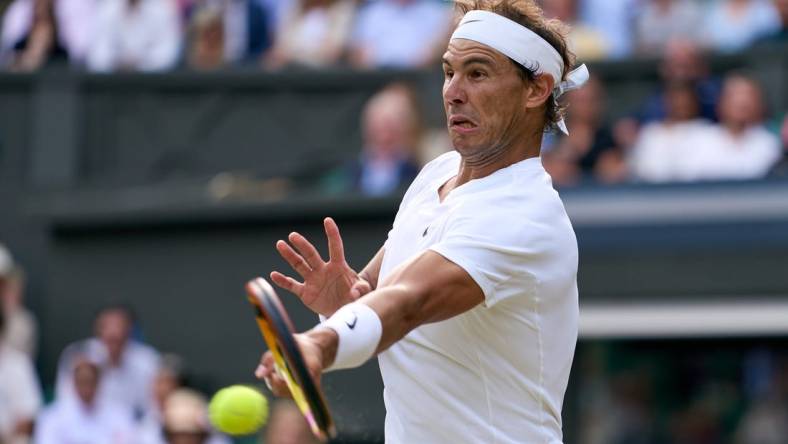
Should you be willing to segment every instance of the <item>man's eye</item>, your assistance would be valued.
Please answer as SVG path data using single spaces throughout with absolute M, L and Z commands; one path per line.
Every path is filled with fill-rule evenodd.
M 474 70 L 476 71 L 472 71 L 471 76 L 472 79 L 480 79 L 486 77 L 486 73 L 485 72 L 478 70 Z
M 453 72 L 453 71 L 446 70 L 445 72 L 444 70 L 444 74 L 446 78 L 452 78 L 454 73 Z

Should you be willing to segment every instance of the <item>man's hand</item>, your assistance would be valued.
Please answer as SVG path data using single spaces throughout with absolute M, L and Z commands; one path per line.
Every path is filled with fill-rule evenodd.
M 319 385 L 323 370 L 331 365 L 335 359 L 338 342 L 338 336 L 332 329 L 318 327 L 307 332 L 300 334 L 295 334 L 294 337 L 302 353 L 306 367 L 315 381 Z M 285 381 L 275 370 L 273 354 L 269 351 L 263 354 L 260 363 L 255 372 L 256 378 L 264 380 L 275 396 L 284 397 L 292 397 Z
M 329 261 L 325 263 L 317 250 L 308 240 L 298 233 L 291 233 L 288 238 L 293 246 L 282 240 L 276 242 L 276 249 L 292 268 L 303 278 L 303 283 L 276 271 L 272 272 L 270 276 L 275 284 L 297 295 L 310 310 L 328 317 L 342 306 L 372 291 L 372 285 L 352 269 L 345 260 L 343 244 L 337 225 L 331 218 L 325 218 L 324 224 L 329 250 Z

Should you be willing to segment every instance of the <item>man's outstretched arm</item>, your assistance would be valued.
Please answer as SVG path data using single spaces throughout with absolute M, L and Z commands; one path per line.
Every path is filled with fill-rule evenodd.
M 312 373 L 317 378 L 325 369 L 347 367 L 344 362 L 335 362 L 341 341 L 353 342 L 368 340 L 369 354 L 366 358 L 385 350 L 398 341 L 418 326 L 451 318 L 471 309 L 484 301 L 484 294 L 478 285 L 464 269 L 435 252 L 428 250 L 395 270 L 374 290 L 347 307 L 356 310 L 338 324 L 348 326 L 353 332 L 339 332 L 322 324 L 305 333 L 296 336 Z M 283 383 L 273 371 L 273 361 L 265 354 L 256 376 L 267 379 L 277 394 L 286 394 L 287 390 Z M 375 323 L 369 316 L 376 316 L 380 324 L 380 332 L 369 333 L 364 322 Z M 345 333 L 359 335 L 353 338 L 346 337 Z M 344 316 L 341 311 L 334 316 Z M 355 361 L 352 366 L 361 364 Z

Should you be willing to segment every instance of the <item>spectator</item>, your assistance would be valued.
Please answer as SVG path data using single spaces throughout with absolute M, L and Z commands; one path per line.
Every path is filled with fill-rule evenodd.
M 665 120 L 648 124 L 641 130 L 629 159 L 631 170 L 637 180 L 648 182 L 686 181 L 695 179 L 698 166 L 694 164 L 692 154 L 696 146 L 701 143 L 700 139 L 706 132 L 710 123 L 699 117 L 699 104 L 695 88 L 692 84 L 684 82 L 668 84 L 665 94 L 667 116 Z
M 664 49 L 664 53 L 659 66 L 659 72 L 663 85 L 687 82 L 694 84 L 700 104 L 700 115 L 708 120 L 717 121 L 716 108 L 719 98 L 721 87 L 721 81 L 710 74 L 705 58 L 700 48 L 694 41 L 676 39 L 669 42 Z M 666 115 L 664 92 L 662 87 L 650 97 L 637 115 L 641 124 L 665 119 Z
M 37 338 L 37 324 L 34 315 L 23 306 L 24 286 L 24 273 L 21 267 L 13 264 L 10 255 L 4 247 L 0 244 L 0 309 L 6 314 L 6 330 L 4 336 L 4 342 L 9 346 L 27 355 L 31 360 L 35 359 Z
M 576 0 L 543 0 L 545 16 L 558 19 L 569 26 L 569 42 L 570 48 L 576 56 L 578 60 L 595 60 L 607 57 L 611 52 L 611 45 L 606 39 L 604 34 L 583 22 L 578 20 L 578 10 L 579 6 Z
M 311 432 L 307 423 L 295 404 L 291 401 L 287 400 L 280 400 L 274 403 L 269 421 L 265 431 L 265 437 L 264 442 L 267 444 L 317 444 L 318 442 Z
M 728 76 L 725 81 L 719 107 L 720 124 L 712 126 L 706 129 L 693 148 L 693 155 L 695 172 L 693 180 L 710 180 L 753 179 L 765 177 L 780 159 L 781 151 L 779 139 L 764 127 L 764 107 L 761 89 L 756 81 L 743 75 L 734 74 Z
M 268 21 L 268 28 L 277 32 L 281 27 L 285 18 L 298 0 L 258 0 L 265 10 Z
M 84 66 L 89 48 L 94 39 L 96 12 L 100 0 L 54 0 L 54 8 L 58 34 L 58 40 L 68 54 L 71 63 L 78 66 Z
M 163 429 L 166 440 L 161 444 L 229 444 L 230 440 L 213 432 L 208 420 L 208 406 L 204 396 L 192 390 L 181 388 L 169 395 L 165 401 L 163 413 Z
M 783 444 L 788 433 L 788 360 L 784 357 L 772 360 L 774 356 L 770 354 L 767 359 L 766 364 L 758 367 L 766 374 L 761 374 L 758 382 L 762 385 L 762 390 L 753 397 L 752 401 L 744 413 L 736 429 L 733 442 L 737 444 Z
M 581 21 L 604 35 L 604 39 L 608 42 L 609 56 L 613 58 L 622 58 L 631 54 L 633 50 L 633 26 L 635 19 L 639 14 L 643 3 L 639 0 L 584 0 L 579 3 Z
M 693 41 L 697 41 L 699 37 L 699 27 L 701 20 L 700 9 L 695 1 L 679 0 L 647 0 L 645 5 L 635 24 L 635 39 L 638 52 L 653 55 L 660 54 L 669 42 L 677 39 Z
M 60 398 L 40 416 L 34 439 L 35 444 L 56 444 L 69 443 L 92 444 L 136 444 L 132 423 L 125 410 L 115 405 L 108 399 L 102 399 L 99 390 L 102 373 L 98 365 L 83 357 L 76 357 L 67 372 L 75 390 L 75 397 Z
M 0 63 L 14 71 L 32 71 L 38 69 L 51 60 L 67 60 L 68 55 L 58 39 L 57 23 L 54 16 L 54 10 L 52 0 L 16 0 L 9 8 L 3 19 L 2 34 L 0 38 Z
M 339 182 L 343 191 L 350 189 L 372 196 L 386 195 L 406 186 L 415 178 L 419 168 L 416 160 L 416 149 L 419 143 L 421 134 L 420 114 L 414 91 L 403 84 L 393 84 L 380 91 L 367 102 L 363 114 L 362 121 L 364 144 L 360 158 L 341 171 L 339 177 L 330 178 Z
M 229 63 L 237 64 L 242 62 L 256 60 L 270 47 L 273 34 L 267 12 L 259 2 L 259 0 L 223 0 L 223 18 L 225 31 L 224 48 L 225 60 Z
M 777 29 L 770 34 L 763 36 L 757 43 L 769 44 L 770 43 L 784 43 L 788 42 L 788 0 L 773 0 L 773 4 L 777 12 L 779 19 L 779 25 Z
M 284 19 L 283 24 L 278 30 L 274 46 L 265 59 L 270 68 L 277 68 L 289 65 L 298 65 L 315 68 L 336 65 L 345 51 L 355 11 L 355 3 L 350 0 L 299 0 Z
M 705 18 L 703 37 L 706 45 L 718 51 L 728 53 L 740 51 L 749 46 L 759 38 L 777 32 L 780 27 L 779 17 L 770 0 L 726 0 L 714 2 L 710 13 Z
M 261 5 L 254 0 L 213 0 L 202 4 L 191 17 L 189 25 L 189 44 L 187 62 L 191 67 L 203 70 L 215 69 L 227 64 L 237 64 L 257 59 L 270 44 L 269 26 L 265 11 Z
M 561 186 L 576 184 L 584 178 L 601 177 L 606 183 L 623 181 L 622 172 L 609 170 L 614 164 L 610 161 L 600 164 L 600 159 L 605 156 L 614 155 L 617 159 L 622 159 L 613 137 L 611 128 L 604 123 L 605 111 L 605 92 L 599 78 L 593 77 L 581 88 L 567 93 L 568 107 L 567 124 L 570 129 L 569 135 L 552 135 L 553 143 L 549 146 L 545 146 L 543 161 L 546 170 L 551 174 L 554 184 Z M 558 162 L 567 162 L 567 165 L 559 165 Z M 602 164 L 608 169 L 603 171 Z
M 173 67 L 177 62 L 181 44 L 181 29 L 177 9 L 173 0 L 103 0 L 98 7 L 95 20 L 95 37 L 86 57 L 89 70 L 100 72 L 123 71 L 141 71 L 148 72 L 165 70 Z
M 159 364 L 159 357 L 154 349 L 130 338 L 134 318 L 128 308 L 118 306 L 104 308 L 98 315 L 95 323 L 96 337 L 77 342 L 67 346 L 61 356 L 56 387 L 57 398 L 68 398 L 74 395 L 71 374 L 74 358 L 80 356 L 87 356 L 94 362 L 101 366 L 102 376 L 102 386 L 98 395 L 101 400 L 111 400 L 127 410 L 136 418 L 143 417 L 152 404 L 151 385 Z
M 42 404 L 42 395 L 31 360 L 24 354 L 8 346 L 3 340 L 6 319 L 4 311 L 0 310 L 0 442 L 8 444 L 22 444 L 27 443 L 33 429 L 33 421 Z
M 371 2 L 360 11 L 350 46 L 350 62 L 358 68 L 410 68 L 431 66 L 444 52 L 449 35 L 452 22 L 451 9 L 441 2 L 428 0 L 382 0 Z
M 225 27 L 222 18 L 221 11 L 214 8 L 203 8 L 195 13 L 192 17 L 189 29 L 189 45 L 187 59 L 189 67 L 199 70 L 213 70 L 222 67 L 225 62 Z
M 164 438 L 163 429 L 163 414 L 167 398 L 178 389 L 182 386 L 183 379 L 181 359 L 177 356 L 164 354 L 162 358 L 151 388 L 153 403 L 151 408 L 146 413 L 145 417 L 140 421 L 138 437 L 140 443 L 149 444 L 161 444 Z

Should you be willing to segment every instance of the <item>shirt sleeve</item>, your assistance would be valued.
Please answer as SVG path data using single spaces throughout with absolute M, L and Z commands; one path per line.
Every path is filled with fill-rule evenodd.
M 512 297 L 534 295 L 538 282 L 539 269 L 545 263 L 549 242 L 542 226 L 532 222 L 516 220 L 511 223 L 501 223 L 507 219 L 499 213 L 488 214 L 466 214 L 454 217 L 447 223 L 443 239 L 429 248 L 464 269 L 483 291 L 486 306 L 491 307 L 501 301 Z

